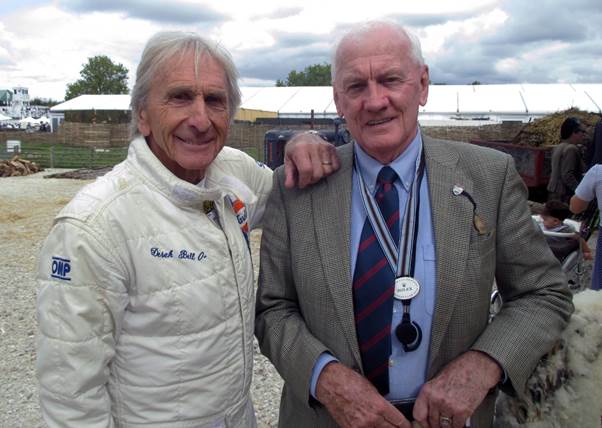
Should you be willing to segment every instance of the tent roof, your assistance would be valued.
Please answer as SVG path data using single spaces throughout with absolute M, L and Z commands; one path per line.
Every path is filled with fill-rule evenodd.
M 499 84 L 497 85 L 430 85 L 428 103 L 420 109 L 421 116 L 454 115 L 544 115 L 574 107 L 582 110 L 602 113 L 602 84 Z M 336 115 L 336 108 L 334 104 L 331 87 L 241 87 L 243 98 L 242 108 L 272 111 L 277 112 L 281 115 L 309 114 L 313 108 L 315 114 L 329 114 Z
M 602 84 L 500 84 L 498 85 L 430 85 L 427 105 L 420 108 L 421 118 L 437 119 L 453 115 L 496 116 L 512 115 L 517 116 L 544 115 L 574 107 L 582 110 L 602 113 Z M 282 116 L 308 116 L 313 108 L 315 116 L 335 116 L 336 112 L 331 87 L 241 87 L 242 99 L 242 108 L 275 112 Z M 129 110 L 130 95 L 83 95 L 51 108 L 52 113 L 73 110 Z
M 309 114 L 313 108 L 315 113 L 325 113 L 336 114 L 336 109 L 334 105 L 331 87 L 245 87 L 241 88 L 242 96 L 242 107 L 248 109 L 253 109 L 295 114 Z
M 82 95 L 52 107 L 50 111 L 56 112 L 60 111 L 89 110 L 122 110 L 126 111 L 130 109 L 130 95 Z

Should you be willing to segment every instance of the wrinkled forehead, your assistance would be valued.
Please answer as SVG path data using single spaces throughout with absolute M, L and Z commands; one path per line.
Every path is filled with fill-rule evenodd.
M 225 70 L 222 64 L 207 50 L 193 49 L 188 49 L 174 53 L 170 56 L 165 58 L 159 66 L 155 74 L 155 78 L 162 79 L 175 72 L 193 69 L 195 79 L 202 79 L 204 75 L 211 73 L 218 73 L 225 76 Z
M 402 62 L 409 61 L 416 62 L 412 55 L 410 39 L 401 33 L 388 28 L 383 28 L 355 35 L 350 35 L 342 39 L 336 51 L 335 60 L 335 69 L 337 74 L 341 71 L 345 69 L 346 64 L 355 59 L 364 57 L 393 56 L 399 58 Z

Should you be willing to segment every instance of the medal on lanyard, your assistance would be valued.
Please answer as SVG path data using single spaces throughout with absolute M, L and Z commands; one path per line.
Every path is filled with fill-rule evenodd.
M 399 244 L 393 241 L 391 234 L 373 197 L 368 190 L 366 186 L 358 166 L 356 168 L 360 183 L 360 189 L 367 216 L 372 226 L 375 235 L 395 275 L 394 290 L 394 298 L 401 300 L 403 307 L 403 314 L 401 323 L 395 329 L 396 336 L 407 353 L 419 348 L 422 338 L 422 332 L 420 326 L 410 318 L 410 305 L 412 299 L 420 293 L 420 284 L 414 276 L 416 253 L 416 248 L 419 226 L 420 198 L 420 189 L 424 172 L 425 162 L 422 147 L 419 154 L 419 161 L 416 168 L 415 177 L 408 196 Z M 359 166 L 356 155 L 355 163 Z
M 409 300 L 419 294 L 420 288 L 420 284 L 416 279 L 412 277 L 399 277 L 395 279 L 394 297 L 399 300 Z

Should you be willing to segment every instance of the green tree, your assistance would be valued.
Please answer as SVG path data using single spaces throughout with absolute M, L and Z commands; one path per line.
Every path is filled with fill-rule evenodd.
M 278 79 L 276 82 L 276 86 L 280 87 L 285 86 L 331 86 L 331 65 L 327 63 L 317 64 L 308 66 L 302 71 L 299 72 L 295 70 L 290 71 L 286 80 L 285 81 Z
M 80 73 L 81 79 L 67 85 L 65 101 L 84 94 L 125 94 L 129 93 L 127 85 L 128 79 L 127 75 L 129 71 L 121 64 L 115 64 L 108 56 L 101 55 L 88 58 L 88 63 L 84 65 Z
M 30 105 L 35 106 L 49 106 L 47 107 L 53 106 L 59 103 L 59 102 L 54 100 L 51 98 L 46 98 L 36 97 L 30 100 Z

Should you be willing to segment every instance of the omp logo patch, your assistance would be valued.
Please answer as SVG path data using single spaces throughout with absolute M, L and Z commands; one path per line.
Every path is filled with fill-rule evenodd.
M 71 272 L 70 260 L 54 256 L 52 258 L 51 273 L 52 271 L 51 277 L 56 278 L 62 280 L 70 281 L 71 279 L 69 276 L 70 270 Z

